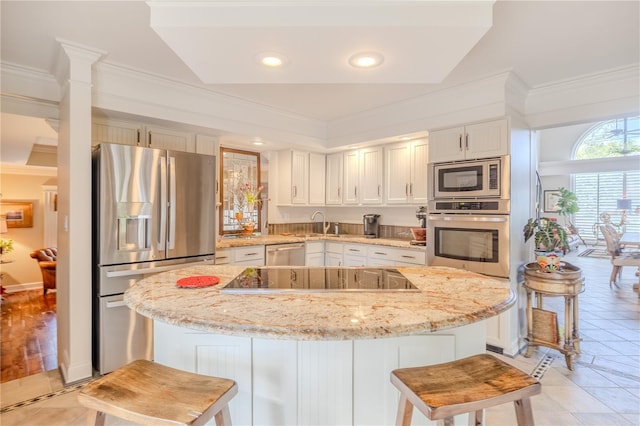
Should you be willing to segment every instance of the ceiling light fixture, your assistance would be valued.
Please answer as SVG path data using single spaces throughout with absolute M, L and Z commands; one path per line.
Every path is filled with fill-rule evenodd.
M 265 66 L 273 68 L 281 66 L 288 62 L 285 56 L 278 53 L 272 52 L 264 52 L 256 55 L 257 62 Z
M 352 55 L 349 60 L 350 65 L 356 68 L 371 68 L 376 67 L 380 65 L 384 62 L 384 57 L 380 53 L 372 52 L 363 52 Z

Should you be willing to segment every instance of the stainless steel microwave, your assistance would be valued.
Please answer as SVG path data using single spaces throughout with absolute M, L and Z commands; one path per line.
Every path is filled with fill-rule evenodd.
M 429 175 L 432 179 L 430 199 L 490 198 L 495 197 L 508 199 L 509 175 L 509 156 L 504 156 L 497 158 L 444 163 L 433 163 L 429 165 L 430 169 Z

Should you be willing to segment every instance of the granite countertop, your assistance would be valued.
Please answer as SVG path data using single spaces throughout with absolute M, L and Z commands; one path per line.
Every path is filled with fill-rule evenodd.
M 425 246 L 421 246 L 411 245 L 409 240 L 378 238 L 368 238 L 356 235 L 342 234 L 338 237 L 331 234 L 324 235 L 320 234 L 308 234 L 308 236 L 286 235 L 271 235 L 246 237 L 228 238 L 223 238 L 216 243 L 216 249 L 257 245 L 268 245 L 290 243 L 312 241 L 330 241 L 348 243 L 356 243 L 377 245 L 418 250 L 425 251 Z
M 152 319 L 192 329 L 220 334 L 251 337 L 298 340 L 345 340 L 378 338 L 410 335 L 467 325 L 497 315 L 515 303 L 515 297 L 508 282 L 462 270 L 444 267 L 399 267 L 395 268 L 419 288 L 421 292 L 362 292 L 292 293 L 238 294 L 220 293 L 220 289 L 246 268 L 239 265 L 201 265 L 152 275 L 139 281 L 125 292 L 125 301 L 130 308 Z M 199 288 L 177 288 L 176 283 L 179 278 L 199 275 L 214 275 L 220 277 L 220 283 L 214 286 Z

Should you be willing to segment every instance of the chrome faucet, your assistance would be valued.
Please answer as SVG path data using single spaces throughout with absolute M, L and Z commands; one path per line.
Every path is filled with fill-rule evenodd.
M 330 224 L 326 222 L 324 214 L 322 211 L 315 211 L 311 216 L 311 220 L 314 221 L 316 216 L 316 215 L 320 214 L 322 215 L 323 223 L 323 235 L 326 236 L 327 234 L 327 232 L 330 226 Z

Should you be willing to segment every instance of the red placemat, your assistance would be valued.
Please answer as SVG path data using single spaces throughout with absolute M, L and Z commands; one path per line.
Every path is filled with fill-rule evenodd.
M 193 288 L 210 286 L 219 283 L 220 278 L 216 276 L 192 276 L 177 280 L 177 286 L 184 288 Z

